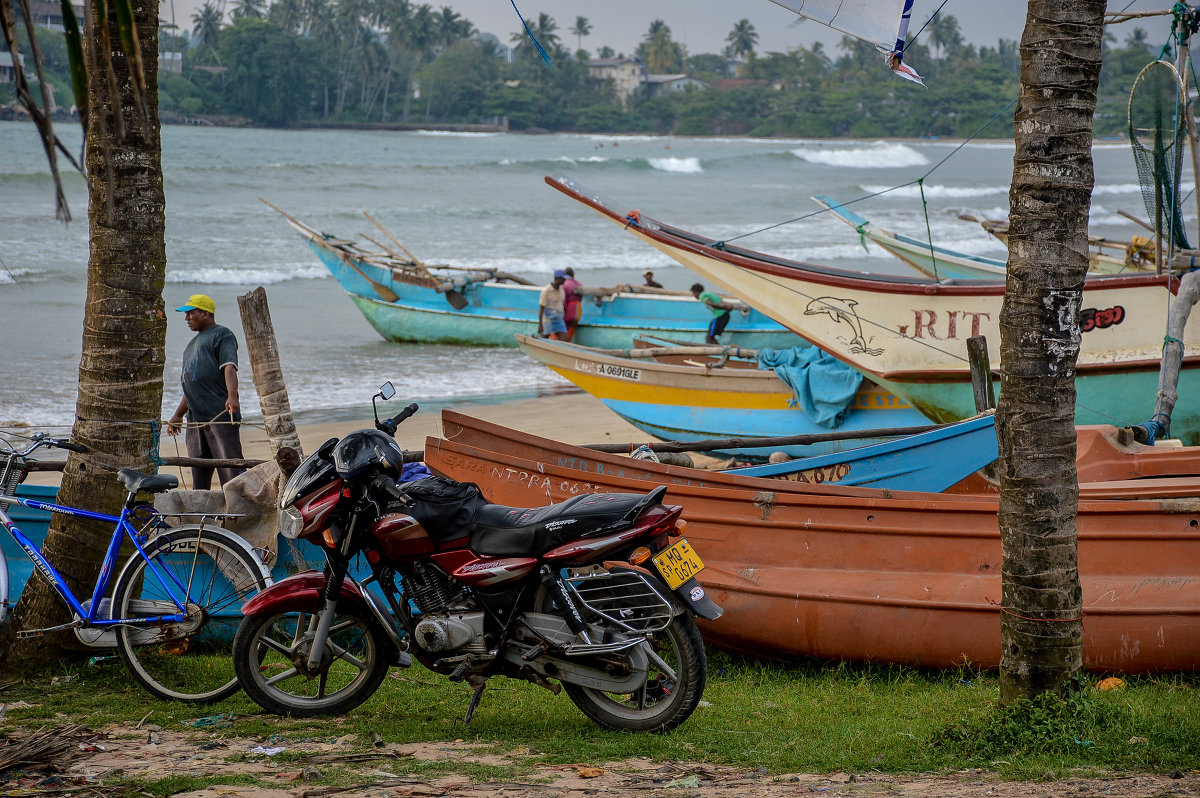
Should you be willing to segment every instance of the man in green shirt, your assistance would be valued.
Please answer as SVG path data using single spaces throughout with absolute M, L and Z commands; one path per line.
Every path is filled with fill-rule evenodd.
M 189 457 L 220 459 L 239 459 L 243 457 L 238 424 L 241 420 L 237 380 L 237 341 L 232 331 L 215 323 L 215 303 L 207 295 L 195 294 L 176 310 L 185 313 L 185 320 L 191 330 L 197 333 L 184 350 L 181 380 L 184 395 L 174 415 L 168 420 L 167 433 L 176 436 L 182 428 L 185 412 L 189 422 L 184 436 Z M 210 467 L 192 467 L 193 489 L 206 490 L 210 488 L 214 469 Z M 239 468 L 217 468 L 221 486 L 245 469 Z
M 723 332 L 730 319 L 730 310 L 737 306 L 727 302 L 714 292 L 706 291 L 701 283 L 691 285 L 691 291 L 696 298 L 703 302 L 713 314 L 713 318 L 709 326 L 706 337 L 706 344 L 719 344 L 718 338 Z

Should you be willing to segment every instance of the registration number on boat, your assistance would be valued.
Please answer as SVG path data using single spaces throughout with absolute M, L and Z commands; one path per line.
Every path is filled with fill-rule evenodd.
M 654 564 L 671 589 L 675 589 L 704 569 L 704 564 L 685 539 L 682 539 L 653 558 Z

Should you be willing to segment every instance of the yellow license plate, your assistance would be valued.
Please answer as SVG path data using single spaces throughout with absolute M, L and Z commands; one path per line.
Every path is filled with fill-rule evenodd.
M 672 546 L 654 557 L 653 561 L 659 572 L 665 579 L 671 589 L 675 589 L 704 569 L 704 564 L 686 540 L 681 540 Z

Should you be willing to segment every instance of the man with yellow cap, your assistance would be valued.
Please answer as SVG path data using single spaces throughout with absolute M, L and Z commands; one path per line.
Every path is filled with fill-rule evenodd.
M 175 413 L 168 421 L 167 430 L 169 435 L 177 435 L 182 428 L 185 412 L 189 422 L 186 429 L 185 438 L 188 455 L 196 458 L 241 459 L 242 453 L 238 423 L 241 419 L 237 380 L 237 341 L 231 330 L 215 323 L 215 303 L 208 295 L 194 294 L 176 310 L 182 312 L 189 329 L 197 333 L 184 350 L 181 380 L 184 396 Z M 206 490 L 211 487 L 213 467 L 192 467 L 193 489 Z M 242 472 L 241 468 L 217 468 L 220 485 Z

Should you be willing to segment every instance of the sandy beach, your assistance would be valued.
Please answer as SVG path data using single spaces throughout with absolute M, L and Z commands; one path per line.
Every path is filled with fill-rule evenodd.
M 512 428 L 574 444 L 628 442 L 645 442 L 655 440 L 627 422 L 590 395 L 579 391 L 497 403 L 464 402 L 450 406 L 461 412 Z M 329 437 L 340 437 L 353 430 L 371 426 L 371 411 L 367 406 L 359 417 L 342 421 L 299 425 L 298 430 L 305 453 L 310 453 Z M 420 411 L 400 426 L 396 439 L 405 450 L 415 451 L 423 450 L 426 437 L 441 436 L 440 409 Z M 248 459 L 266 459 L 271 456 L 266 435 L 262 429 L 247 425 L 242 431 L 243 453 Z M 180 437 L 163 439 L 160 450 L 163 456 L 186 456 L 185 442 Z M 32 472 L 26 481 L 32 484 L 58 485 L 61 472 Z M 182 488 L 191 488 L 191 469 L 167 465 L 161 472 L 180 475 Z M 405 405 L 395 401 L 380 404 L 381 418 L 399 412 Z

